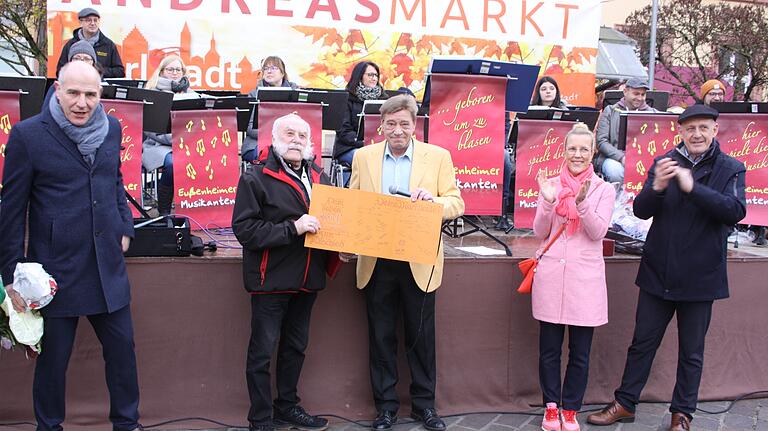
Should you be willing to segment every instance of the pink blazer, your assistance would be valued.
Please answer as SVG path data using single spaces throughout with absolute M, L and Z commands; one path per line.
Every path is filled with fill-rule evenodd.
M 591 185 L 586 197 L 577 207 L 580 218 L 580 227 L 570 238 L 565 230 L 539 262 L 533 282 L 532 293 L 532 312 L 535 319 L 552 323 L 591 327 L 603 325 L 608 322 L 605 268 L 602 252 L 602 240 L 610 224 L 615 198 L 615 189 L 594 174 L 591 179 Z M 566 219 L 555 213 L 557 201 L 549 203 L 539 196 L 537 210 L 534 221 L 534 235 L 543 241 L 537 251 L 537 256 Z M 558 177 L 548 180 L 555 184 L 558 194 L 562 187 Z

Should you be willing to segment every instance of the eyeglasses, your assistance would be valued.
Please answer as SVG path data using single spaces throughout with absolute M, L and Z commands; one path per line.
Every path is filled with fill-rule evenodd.
M 266 66 L 261 69 L 265 72 L 273 72 L 281 70 L 276 66 Z
M 183 73 L 183 69 L 179 67 L 167 67 L 163 69 L 165 70 L 164 71 L 168 73 Z
M 86 54 L 77 54 L 72 57 L 71 61 L 82 61 L 92 65 L 94 61 L 92 57 Z
M 87 23 L 97 23 L 99 22 L 99 18 L 97 17 L 85 17 L 87 18 L 83 18 L 79 19 L 80 22 Z
M 379 76 L 379 74 L 377 73 L 365 73 L 364 75 L 369 78 L 378 78 Z
M 566 148 L 566 153 L 570 155 L 574 155 L 578 153 L 582 155 L 586 155 L 591 153 L 593 149 L 583 148 Z

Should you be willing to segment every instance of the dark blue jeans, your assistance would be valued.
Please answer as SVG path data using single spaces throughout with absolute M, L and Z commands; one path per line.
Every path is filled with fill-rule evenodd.
M 540 321 L 539 373 L 544 405 L 551 402 L 567 410 L 580 411 L 588 380 L 589 359 L 594 328 L 559 324 Z M 566 326 L 569 332 L 569 340 L 568 345 L 569 355 L 564 382 L 561 378 L 561 363 L 562 347 Z
M 166 154 L 163 165 L 163 171 L 160 180 L 160 184 L 166 186 L 173 187 L 174 183 L 173 168 L 173 164 L 172 151 L 171 153 Z

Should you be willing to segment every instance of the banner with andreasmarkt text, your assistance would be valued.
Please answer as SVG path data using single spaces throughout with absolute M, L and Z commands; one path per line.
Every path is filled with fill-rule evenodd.
M 2 190 L 3 169 L 5 160 L 5 150 L 12 127 L 20 121 L 20 93 L 17 91 L 0 91 L 0 190 Z
M 101 99 L 106 112 L 119 120 L 122 129 L 121 156 L 121 172 L 125 190 L 140 204 L 142 190 L 141 186 L 142 178 L 141 172 L 142 166 L 141 162 L 142 158 L 143 102 Z M 134 217 L 140 217 L 139 210 L 129 203 L 129 207 Z
M 471 56 L 540 66 L 542 74 L 557 77 L 563 99 L 574 105 L 594 105 L 594 88 L 602 0 L 183 0 L 47 0 L 48 20 L 48 61 L 55 66 L 65 43 L 79 26 L 76 12 L 86 7 L 96 8 L 101 16 L 101 31 L 117 45 L 129 79 L 147 79 L 165 55 L 177 52 L 187 64 L 192 88 L 231 89 L 246 93 L 256 88 L 261 61 L 270 54 L 280 56 L 287 64 L 288 78 L 303 87 L 324 88 L 344 88 L 354 63 L 370 60 L 380 66 L 382 83 L 386 89 L 410 88 L 421 100 L 426 73 L 432 55 Z M 55 73 L 56 67 L 48 67 L 50 77 Z
M 237 144 L 237 123 L 235 110 L 203 110 L 199 111 L 171 111 L 172 128 L 174 191 L 175 214 L 188 216 L 205 228 L 230 227 L 240 169 Z
M 505 91 L 507 78 L 469 75 L 432 74 L 429 132 L 430 143 L 447 149 L 451 154 L 456 176 L 457 183 L 465 203 L 465 215 L 500 215 L 502 206 L 504 149 L 505 144 L 504 121 Z

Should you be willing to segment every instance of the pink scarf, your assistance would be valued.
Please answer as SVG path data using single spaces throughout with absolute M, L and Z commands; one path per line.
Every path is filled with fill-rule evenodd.
M 580 219 L 577 210 L 575 199 L 585 181 L 591 178 L 593 171 L 589 168 L 575 176 L 563 164 L 560 175 L 561 189 L 558 196 L 558 202 L 555 209 L 557 214 L 567 219 L 568 225 L 566 229 L 568 235 L 574 235 L 580 224 Z

